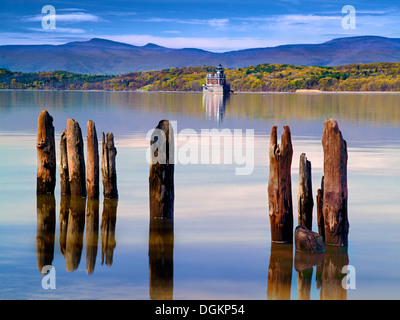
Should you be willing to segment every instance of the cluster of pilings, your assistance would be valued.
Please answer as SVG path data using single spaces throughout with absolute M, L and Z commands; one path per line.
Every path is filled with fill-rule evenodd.
M 68 119 L 66 129 L 61 133 L 60 144 L 60 186 L 62 195 L 70 195 L 74 197 L 87 197 L 90 199 L 99 199 L 99 151 L 97 134 L 95 125 L 93 121 L 89 120 L 87 124 L 87 161 L 85 166 L 84 149 L 84 144 L 81 129 L 78 122 L 72 119 Z M 45 109 L 40 113 L 38 121 L 37 144 L 37 195 L 54 195 L 56 183 L 56 152 L 54 132 L 53 119 L 47 111 Z M 103 187 L 103 194 L 105 199 L 118 199 L 116 164 L 115 160 L 117 152 L 114 143 L 114 137 L 112 133 L 103 134 L 102 135 L 102 147 L 101 168 Z
M 325 245 L 338 246 L 347 246 L 349 227 L 347 208 L 348 195 L 347 184 L 347 145 L 339 129 L 337 121 L 333 119 L 326 119 L 324 125 L 322 142 L 324 157 L 324 174 L 320 188 L 317 193 L 317 215 L 319 235 L 311 231 L 312 227 L 313 203 L 311 164 L 304 153 L 300 155 L 299 174 L 298 203 L 298 225 L 306 228 L 295 231 L 296 250 L 307 251 L 321 250 L 318 237 L 321 236 Z M 269 153 L 270 165 L 268 189 L 269 213 L 271 228 L 271 241 L 277 243 L 293 243 L 293 210 L 291 184 L 291 167 L 293 152 L 290 129 L 285 125 L 281 140 L 281 146 L 277 142 L 277 128 L 275 125 L 271 130 Z
M 99 162 L 100 162 L 98 141 L 95 123 L 89 119 L 87 126 L 87 159 L 85 164 L 84 149 L 84 143 L 80 126 L 76 120 L 68 119 L 66 128 L 60 135 L 60 185 L 61 193 L 60 216 L 60 251 L 66 258 L 66 265 L 67 271 L 75 271 L 79 264 L 83 245 L 83 234 L 85 223 L 85 208 L 86 210 L 87 273 L 93 273 L 97 249 L 99 220 L 100 170 Z M 44 265 L 50 265 L 53 259 L 55 223 L 55 200 L 54 193 L 56 185 L 56 153 L 53 117 L 44 109 L 39 116 L 37 138 L 37 251 L 38 267 L 41 272 Z M 102 176 L 104 201 L 102 218 L 100 227 L 101 233 L 102 265 L 105 259 L 106 265 L 111 265 L 115 246 L 115 226 L 118 198 L 116 167 L 116 149 L 114 145 L 114 137 L 112 133 L 102 133 L 102 144 L 101 171 Z

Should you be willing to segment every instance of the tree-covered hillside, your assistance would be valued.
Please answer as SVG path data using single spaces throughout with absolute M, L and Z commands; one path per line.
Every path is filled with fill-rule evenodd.
M 225 70 L 226 76 L 232 90 L 236 92 L 293 92 L 300 89 L 331 91 L 400 91 L 400 63 L 372 63 L 368 64 L 353 64 L 334 67 L 314 67 L 279 64 L 264 64 L 242 68 Z M 0 68 L 0 89 L 49 90 L 94 90 L 127 91 L 200 91 L 205 81 L 206 73 L 212 71 L 214 67 L 205 66 L 201 67 L 174 68 L 158 71 L 137 72 L 121 75 L 86 75 L 61 71 L 30 73 L 14 72 Z

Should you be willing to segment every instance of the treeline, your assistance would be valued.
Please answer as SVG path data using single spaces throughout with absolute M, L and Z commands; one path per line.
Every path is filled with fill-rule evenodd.
M 334 67 L 300 66 L 281 64 L 263 64 L 244 68 L 230 69 L 225 70 L 226 76 L 232 90 L 236 92 L 293 92 L 300 89 L 330 91 L 400 91 L 400 63 L 371 63 L 369 64 L 353 64 Z M 213 71 L 214 67 L 204 66 L 198 67 L 174 68 L 158 71 L 149 71 L 137 72 L 121 75 L 88 75 L 59 71 L 30 73 L 14 72 L 4 69 L 0 69 L 0 89 L 49 90 L 96 90 L 119 91 L 201 91 L 204 84 L 207 72 Z

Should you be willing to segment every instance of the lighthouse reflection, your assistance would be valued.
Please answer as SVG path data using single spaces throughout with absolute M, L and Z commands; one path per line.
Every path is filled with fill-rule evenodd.
M 148 252 L 149 258 L 149 291 L 150 299 L 155 300 L 173 300 L 173 261 L 174 239 L 174 234 L 173 219 L 168 219 L 156 218 L 150 217 L 149 236 L 149 248 Z
M 80 264 L 84 243 L 84 234 L 86 231 L 86 271 L 88 275 L 94 272 L 97 255 L 99 238 L 99 200 L 95 200 L 89 199 L 88 201 L 84 198 L 62 195 L 60 203 L 59 228 L 59 237 L 60 253 L 66 258 L 66 271 L 73 271 L 77 270 Z M 37 232 L 36 241 L 37 263 L 40 272 L 45 265 L 51 265 L 54 258 L 54 250 L 56 222 L 56 204 L 54 196 L 42 195 L 37 197 Z M 105 199 L 103 203 L 103 209 L 101 225 L 101 234 L 102 264 L 104 260 L 107 265 L 111 266 L 113 261 L 113 254 L 116 246 L 115 233 L 117 210 L 118 201 Z
M 228 95 L 220 94 L 212 94 L 206 93 L 208 94 L 203 94 L 203 108 L 205 109 L 206 113 L 206 118 L 209 120 L 216 121 L 220 125 L 223 121 L 225 113 L 226 102 L 229 97 Z

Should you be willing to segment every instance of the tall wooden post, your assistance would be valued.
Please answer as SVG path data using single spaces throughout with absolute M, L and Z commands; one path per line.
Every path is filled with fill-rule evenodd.
M 98 141 L 96 129 L 95 124 L 92 120 L 89 120 L 87 124 L 87 161 L 86 165 L 87 169 L 87 197 L 91 199 L 99 199 L 99 160 Z
M 114 135 L 110 132 L 105 136 L 104 131 L 102 134 L 102 151 L 101 168 L 103 187 L 104 198 L 109 199 L 118 199 L 117 179 L 116 166 L 116 159 L 117 151 L 114 145 Z
M 314 206 L 312 191 L 312 184 L 311 161 L 307 160 L 306 156 L 303 152 L 300 157 L 299 170 L 298 200 L 298 225 L 303 226 L 312 231 L 312 222 L 313 204 Z
M 69 178 L 71 195 L 73 196 L 86 197 L 86 179 L 84 153 L 84 147 L 81 129 L 77 121 L 72 119 L 67 119 L 67 147 L 68 169 Z
M 40 114 L 38 119 L 37 138 L 37 195 L 45 194 L 54 195 L 54 191 L 56 183 L 56 164 L 55 143 L 54 132 L 53 119 L 47 111 L 48 110 L 43 110 Z
M 281 139 L 281 147 L 277 142 L 277 128 L 275 125 L 271 131 L 269 151 L 270 166 L 268 188 L 269 210 L 269 214 L 271 229 L 271 239 L 273 242 L 288 243 L 293 243 L 293 211 L 292 202 L 291 179 L 291 166 L 293 154 L 290 129 L 289 126 L 285 126 Z
M 150 210 L 150 214 L 152 218 L 173 219 L 174 209 L 174 152 L 174 135 L 172 127 L 168 120 L 161 120 L 155 129 L 151 139 L 150 146 L 151 146 L 149 186 Z
M 336 120 L 332 119 L 325 120 L 322 142 L 324 154 L 324 182 L 323 205 L 323 210 L 325 229 L 325 243 L 329 245 L 337 245 L 339 246 L 348 244 L 348 237 L 349 227 L 347 207 L 348 198 L 347 179 L 347 145 L 345 140 L 343 139 Z

